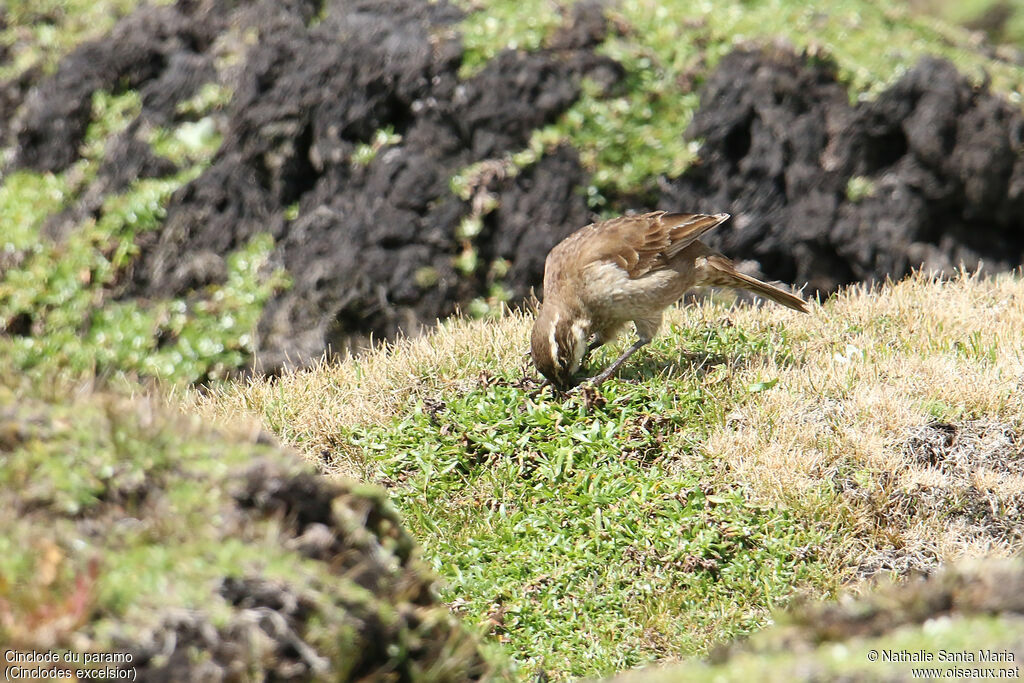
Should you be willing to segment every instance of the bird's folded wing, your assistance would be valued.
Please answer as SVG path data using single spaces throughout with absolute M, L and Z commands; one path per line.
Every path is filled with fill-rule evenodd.
M 713 215 L 673 213 L 660 211 L 641 215 L 624 216 L 596 224 L 588 238 L 579 245 L 583 262 L 609 261 L 616 264 L 628 273 L 630 278 L 637 278 L 662 267 L 677 253 L 697 240 L 705 233 L 728 219 L 728 214 Z

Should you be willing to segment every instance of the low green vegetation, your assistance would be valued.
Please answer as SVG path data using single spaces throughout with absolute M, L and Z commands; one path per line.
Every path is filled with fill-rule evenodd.
M 107 195 L 95 215 L 86 218 L 58 242 L 42 236 L 46 221 L 62 210 L 71 209 L 96 175 L 110 141 L 136 118 L 142 105 L 137 91 L 128 91 L 115 95 L 100 91 L 93 96 L 93 119 L 83 144 L 83 159 L 61 174 L 20 171 L 8 175 L 0 187 L 0 231 L 6 268 L 0 269 L 0 327 L 9 333 L 0 337 L 0 351 L 21 371 L 42 367 L 63 370 L 74 376 L 126 374 L 175 382 L 193 382 L 221 377 L 246 363 L 254 348 L 252 334 L 267 299 L 288 282 L 283 272 L 263 272 L 274 243 L 269 235 L 259 235 L 225 259 L 225 279 L 186 299 L 146 300 L 119 297 L 138 252 L 136 241 L 145 233 L 157 231 L 163 222 L 166 204 L 176 190 L 199 175 L 221 144 L 209 117 L 175 127 L 145 130 L 154 152 L 172 160 L 182 169 L 169 177 L 138 179 L 122 192 Z M 217 100 L 210 94 L 202 102 Z
M 176 394 L 181 403 L 219 426 L 254 417 L 332 474 L 345 470 L 385 485 L 425 558 L 444 579 L 442 597 L 471 629 L 481 628 L 517 667 L 515 678 L 599 676 L 660 659 L 695 657 L 760 628 L 799 590 L 830 596 L 843 581 L 878 566 L 926 568 L 952 557 L 1020 553 L 1019 520 L 1006 519 L 1022 486 L 1011 473 L 976 470 L 952 485 L 913 457 L 908 434 L 939 419 L 989 439 L 982 417 L 1013 435 L 1024 429 L 1019 385 L 1021 283 L 1012 277 L 933 282 L 922 276 L 872 292 L 850 290 L 808 316 L 708 303 L 671 313 L 665 332 L 601 389 L 561 397 L 538 387 L 522 357 L 530 317 L 501 313 L 507 263 L 480 264 L 472 241 L 493 205 L 484 196 L 460 230 L 460 270 L 487 273 L 491 290 L 467 311 L 488 321 L 452 321 L 423 338 L 278 378 L 225 381 L 253 352 L 252 332 L 267 300 L 288 278 L 265 268 L 274 243 L 262 234 L 225 259 L 224 278 L 181 299 L 148 300 L 125 298 L 139 239 L 160 229 L 170 195 L 201 172 L 221 143 L 212 113 L 230 100 L 228 90 L 211 84 L 178 109 L 188 122 L 139 134 L 180 169 L 167 177 L 141 179 L 103 200 L 58 241 L 45 236 L 48 219 L 78 207 L 101 166 L 108 143 L 134 120 L 141 104 L 137 92 L 97 93 L 82 159 L 62 174 L 8 173 L 0 186 L 0 496 L 0 522 L 0 638 L 26 645 L 95 627 L 95 643 L 117 628 L 152 628 L 155 609 L 204 607 L 216 628 L 235 622 L 216 582 L 248 572 L 296 587 L 318 605 L 306 636 L 328 650 L 354 641 L 342 604 L 369 606 L 359 620 L 406 618 L 358 591 L 332 593 L 336 578 L 324 564 L 296 557 L 277 520 L 261 520 L 232 536 L 239 469 L 277 451 L 243 436 L 219 437 L 151 415 L 151 403 L 88 395 L 88 388 L 50 379 L 158 378 L 169 383 L 209 382 L 203 394 Z M 658 175 L 676 176 L 695 160 L 699 143 L 682 138 L 708 70 L 734 46 L 782 42 L 837 63 L 853 97 L 871 97 L 927 53 L 943 55 L 1018 101 L 1024 71 L 974 52 L 968 34 L 889 3 L 843 0 L 824 9 L 788 0 L 705 2 L 624 0 L 607 5 L 612 31 L 600 49 L 627 69 L 622 89 L 604 93 L 594 82 L 560 120 L 536 132 L 527 148 L 499 163 L 512 175 L 564 140 L 571 142 L 594 175 L 587 197 L 596 212 L 620 195 L 649 196 Z M 3 77 L 36 65 L 47 69 L 76 42 L 106 30 L 108 18 L 135 5 L 9 2 L 0 41 L 14 56 Z M 556 2 L 465 0 L 466 75 L 504 47 L 541 48 L 564 20 Z M 743 658 L 700 674 L 748 681 L 761 664 Z M 407 553 L 412 544 L 380 492 L 367 496 Z M 480 163 L 453 177 L 451 189 L 468 202 L 476 199 Z M 365 164 L 399 137 L 384 128 L 352 160 Z M 393 649 L 399 654 L 442 639 L 414 626 Z M 847 189 L 852 200 L 871 196 L 871 185 L 855 178 Z M 425 268 L 414 275 L 421 287 L 436 285 L 437 273 Z M 91 520 L 131 520 L 90 535 Z M 592 361 L 606 364 L 617 350 L 602 350 Z M 422 624 L 448 624 L 444 609 Z M 964 505 L 936 504 L 964 492 Z M 779 667 L 794 666 L 789 653 L 778 653 Z M 977 629 L 999 628 L 979 617 Z M 71 615 L 54 627 L 52 614 Z
M 96 306 L 115 271 L 118 253 L 111 259 L 100 250 L 87 251 L 95 260 L 81 262 L 65 260 L 55 261 L 51 253 L 34 258 L 26 269 L 13 272 L 0 289 L 3 303 L 0 313 L 12 321 L 27 317 L 21 324 L 29 326 L 34 334 L 5 339 L 0 345 L 19 369 L 25 370 L 41 366 L 56 366 L 77 374 L 122 372 L 174 381 L 197 381 L 220 376 L 242 365 L 252 350 L 252 332 L 267 297 L 281 279 L 271 279 L 253 287 L 272 244 L 268 237 L 258 237 L 245 249 L 228 258 L 226 283 L 209 288 L 208 297 L 192 302 L 180 299 L 142 303 L 132 301 L 114 302 Z M 76 234 L 75 238 L 90 238 L 92 234 Z
M 330 473 L 344 471 L 384 485 L 427 558 L 445 581 L 441 597 L 468 623 L 483 626 L 515 662 L 520 681 L 544 672 L 554 679 L 599 676 L 656 660 L 697 658 L 768 624 L 795 592 L 827 597 L 858 577 L 929 571 L 954 560 L 1019 554 L 1022 488 L 1017 461 L 1024 409 L 1018 386 L 1022 281 L 1017 277 L 935 279 L 920 275 L 872 290 L 853 287 L 803 315 L 770 306 L 730 308 L 714 300 L 668 312 L 665 331 L 601 388 L 562 396 L 540 387 L 523 353 L 532 316 L 514 313 L 489 321 L 449 321 L 428 336 L 276 378 L 224 383 L 185 398 L 188 407 L 214 421 L 252 415 Z M 759 665 L 755 658 L 738 660 L 723 674 L 736 681 Z M 796 660 L 784 648 L 773 656 L 782 681 Z M 594 368 L 610 361 L 624 341 L 595 355 Z M 724 669 L 695 667 L 696 680 L 714 680 Z
M 47 218 L 61 209 L 67 203 L 68 183 L 67 174 L 39 173 L 28 171 L 18 171 L 8 175 L 0 187 L 0 232 L 4 257 L 12 260 L 17 252 L 27 249 L 37 241 L 40 229 Z
M 707 325 L 687 330 L 674 328 L 674 344 L 659 343 L 649 354 L 641 383 L 612 381 L 599 392 L 587 391 L 565 399 L 507 372 L 484 378 L 471 390 L 446 392 L 412 404 L 387 428 L 353 429 L 345 436 L 364 449 L 434 566 L 447 582 L 443 597 L 471 623 L 486 623 L 527 673 L 542 670 L 557 677 L 604 675 L 670 655 L 687 656 L 766 624 L 769 612 L 799 587 L 828 592 L 833 585 L 815 554 L 830 532 L 828 522 L 795 518 L 787 509 L 752 502 L 720 464 L 696 449 L 733 406 L 775 385 L 775 380 L 741 383 L 730 367 L 767 354 L 783 364 L 790 355 L 784 326 L 771 331 Z M 699 371 L 674 378 L 649 377 L 653 370 L 682 350 L 700 354 Z
M 227 259 L 225 283 L 209 287 L 202 298 L 151 301 L 113 299 L 135 254 L 135 238 L 158 227 L 168 195 L 197 174 L 193 168 L 172 177 L 137 181 L 126 193 L 106 198 L 100 217 L 77 228 L 63 243 L 38 242 L 20 257 L 21 264 L 0 276 L 0 321 L 16 334 L 0 338 L 0 347 L 17 369 L 26 370 L 42 365 L 65 369 L 76 375 L 126 372 L 175 381 L 196 381 L 219 376 L 243 364 L 253 348 L 251 335 L 267 297 L 285 282 L 282 276 L 260 277 L 260 271 L 273 246 L 269 236 L 259 236 Z

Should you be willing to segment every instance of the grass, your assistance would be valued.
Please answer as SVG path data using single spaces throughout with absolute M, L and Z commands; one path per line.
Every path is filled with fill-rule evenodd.
M 986 278 L 966 274 L 946 282 L 919 274 L 895 285 L 848 290 L 806 316 L 775 308 L 731 308 L 711 301 L 673 311 L 663 335 L 602 390 L 566 398 L 538 389 L 522 364 L 530 317 L 513 313 L 498 321 L 451 321 L 431 334 L 351 359 L 267 380 L 256 378 L 182 396 L 185 405 L 213 422 L 254 417 L 327 470 L 385 483 L 434 567 L 447 580 L 444 597 L 462 616 L 491 630 L 527 676 L 542 668 L 554 676 L 592 676 L 650 661 L 691 656 L 768 623 L 770 612 L 800 588 L 828 596 L 842 583 L 885 567 L 913 569 L 966 558 L 1013 556 L 1024 547 L 1015 507 L 1024 493 L 1024 476 L 994 465 L 1019 457 L 978 436 L 970 453 L 950 456 L 978 462 L 969 473 L 937 468 L 919 457 L 918 431 L 940 419 L 960 426 L 965 445 L 982 417 L 1018 435 L 1024 422 L 1020 385 L 1024 347 L 1017 332 L 1024 321 L 1024 281 L 1009 275 Z M 997 514 L 979 513 L 978 498 L 1001 501 Z
M 742 399 L 746 391 L 720 378 L 710 382 L 662 384 L 564 401 L 546 391 L 536 395 L 500 378 L 442 404 L 415 402 L 391 425 L 344 435 L 367 453 L 438 572 L 449 580 L 445 594 L 471 622 L 486 621 L 528 668 L 550 667 L 549 673 L 588 676 L 607 674 L 680 650 L 696 651 L 764 624 L 768 609 L 785 596 L 794 584 L 807 585 L 820 574 L 811 550 L 824 540 L 824 525 L 803 524 L 784 510 L 752 504 L 740 489 L 723 484 L 713 460 L 704 459 L 683 471 L 672 471 L 677 448 L 688 457 L 731 402 Z M 757 351 L 736 344 L 722 344 L 738 355 Z
M 190 439 L 196 424 L 164 422 L 158 402 L 138 398 L 131 402 L 113 397 L 93 396 L 89 386 L 81 386 L 70 401 L 7 377 L 0 393 L 4 427 L 12 436 L 7 446 L 14 451 L 0 470 L 0 489 L 8 500 L 4 511 L 3 559 L 0 566 L 4 589 L 0 602 L 6 618 L 1 628 L 5 642 L 32 642 L 33 621 L 10 619 L 20 611 L 33 612 L 32 597 L 50 599 L 75 589 L 79 577 L 90 576 L 89 557 L 100 558 L 102 570 L 89 579 L 89 600 L 119 615 L 132 608 L 140 613 L 178 602 L 199 607 L 208 597 L 211 579 L 229 574 L 223 567 L 264 565 L 271 571 L 281 550 L 261 543 L 250 549 L 224 545 L 216 562 L 179 562 L 171 548 L 204 554 L 200 546 L 220 547 L 219 530 L 200 521 L 219 514 L 225 493 L 216 482 L 232 470 L 270 449 L 239 440 L 230 447 Z M 141 517 L 156 495 L 181 519 L 153 519 L 136 526 L 124 525 L 104 538 L 83 539 L 77 548 L 72 542 L 77 519 L 101 518 L 118 506 Z M 51 517 L 49 533 L 38 538 L 38 517 Z M 200 473 L 212 483 L 200 490 L 191 479 Z M 49 555 L 25 550 L 50 547 Z M 27 588 L 22 596 L 12 591 L 15 585 Z

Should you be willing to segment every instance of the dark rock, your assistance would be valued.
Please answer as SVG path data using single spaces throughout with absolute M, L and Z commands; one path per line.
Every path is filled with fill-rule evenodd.
M 677 210 L 730 211 L 735 217 L 708 238 L 732 257 L 755 259 L 770 277 L 809 285 L 811 290 L 829 294 L 842 284 L 900 276 L 921 265 L 947 273 L 962 264 L 972 269 L 984 261 L 988 270 L 1003 270 L 1020 264 L 1024 255 L 1024 159 L 1021 155 L 1024 116 L 984 87 L 974 87 L 947 62 L 928 58 L 873 101 L 851 106 L 831 64 L 809 61 L 791 54 L 739 51 L 724 58 L 702 92 L 702 105 L 686 135 L 703 140 L 702 163 L 665 185 L 660 208 Z M 847 196 L 851 178 L 868 188 L 864 197 Z
M 160 235 L 143 236 L 131 294 L 163 296 L 184 294 L 198 282 L 176 267 L 185 253 L 227 254 L 259 232 L 270 231 L 278 241 L 274 262 L 290 272 L 294 285 L 270 302 L 259 325 L 257 366 L 267 371 L 319 357 L 327 349 L 339 352 L 363 346 L 368 338 L 385 339 L 432 323 L 484 291 L 486 263 L 499 256 L 522 261 L 511 273 L 513 289 L 524 293 L 539 275 L 543 255 L 524 250 L 544 249 L 589 219 L 580 189 L 586 178 L 573 152 L 561 151 L 498 192 L 519 209 L 504 208 L 479 237 L 481 273 L 458 274 L 452 264 L 462 247 L 456 238 L 456 228 L 471 209 L 449 191 L 450 178 L 470 164 L 523 149 L 534 129 L 553 121 L 579 97 L 581 77 L 595 73 L 610 86 L 623 75 L 619 64 L 584 51 L 501 53 L 473 77 L 460 82 L 461 45 L 449 28 L 462 14 L 448 5 L 394 0 L 387 3 L 332 4 L 317 27 L 286 20 L 264 29 L 260 43 L 250 51 L 230 108 L 224 145 L 209 170 L 172 197 Z M 352 161 L 356 146 L 370 144 L 380 129 L 389 129 L 402 140 L 381 148 L 365 166 Z M 287 222 L 284 210 L 297 203 L 299 218 Z M 514 230 L 493 247 L 495 231 Z
M 168 159 L 154 154 L 152 147 L 134 134 L 134 128 L 116 138 L 105 151 L 103 161 L 97 173 L 105 193 L 120 193 L 137 180 L 147 178 L 156 178 L 172 174 L 178 170 L 175 164 Z
M 106 198 L 110 195 L 122 192 L 139 179 L 161 177 L 177 172 L 177 166 L 169 159 L 156 155 L 149 144 L 137 136 L 139 125 L 137 119 L 122 133 L 111 140 L 104 151 L 103 160 L 94 179 L 71 205 L 62 211 L 49 217 L 43 225 L 42 234 L 55 241 L 62 241 L 85 220 L 99 216 Z
M 591 222 L 591 214 L 582 190 L 587 184 L 588 175 L 581 165 L 577 153 L 570 147 L 562 146 L 513 178 L 496 185 L 494 189 L 500 201 L 498 208 L 488 216 L 485 225 L 489 242 L 480 249 L 488 261 L 503 257 L 512 264 L 505 282 L 516 300 L 528 296 L 532 287 L 538 288 L 543 278 L 544 262 L 550 249 L 575 230 Z
M 450 4 L 399 0 L 334 3 L 209 0 L 182 0 L 170 7 L 143 7 L 119 23 L 107 38 L 80 46 L 34 89 L 18 120 L 16 166 L 58 172 L 77 160 L 96 90 L 139 89 L 143 113 L 108 149 L 98 176 L 67 210 L 49 220 L 44 233 L 57 240 L 100 209 L 105 195 L 122 190 L 135 179 L 174 172 L 171 164 L 153 155 L 136 133 L 145 125 L 170 125 L 178 121 L 177 106 L 209 81 L 229 85 L 234 97 L 219 124 L 225 141 L 207 171 L 172 196 L 162 228 L 137 237 L 140 255 L 117 290 L 117 296 L 157 298 L 180 296 L 225 279 L 224 257 L 265 231 L 278 241 L 271 265 L 286 268 L 294 285 L 270 301 L 259 324 L 256 366 L 268 371 L 321 356 L 325 350 L 342 351 L 429 325 L 487 291 L 493 280 L 488 268 L 499 257 L 512 264 L 505 283 L 518 298 L 540 279 L 545 252 L 563 236 L 590 220 L 582 190 L 587 180 L 574 151 L 560 148 L 515 178 L 487 185 L 503 206 L 483 218 L 483 229 L 473 242 L 480 266 L 473 272 L 457 272 L 453 263 L 466 246 L 456 235 L 460 222 L 475 209 L 452 194 L 449 180 L 471 164 L 487 160 L 500 164 L 507 153 L 523 149 L 535 129 L 555 121 L 579 97 L 584 76 L 611 94 L 625 74 L 620 64 L 592 53 L 608 32 L 602 4 L 589 1 L 573 8 L 549 48 L 535 53 L 503 51 L 470 78 L 459 79 L 463 48 L 453 27 L 464 14 Z M 384 128 L 393 132 L 397 143 L 379 148 L 370 162 L 356 163 L 352 154 Z M 228 70 L 218 60 L 226 45 L 243 60 Z M 241 35 L 256 30 L 259 39 L 248 47 Z M 19 106 L 20 94 L 11 90 L 11 107 Z M 298 219 L 285 218 L 297 204 Z
M 192 48 L 207 42 L 218 29 L 218 22 L 206 23 L 194 21 L 175 7 L 146 7 L 139 9 L 117 24 L 110 35 L 102 39 L 83 44 L 62 60 L 56 72 L 42 81 L 29 95 L 16 134 L 18 146 L 14 166 L 59 173 L 75 161 L 91 117 L 93 93 L 99 90 L 115 92 L 139 88 L 144 88 L 144 104 L 156 104 L 162 107 L 189 96 L 200 83 L 194 78 L 170 77 L 163 81 L 162 75 L 179 73 L 184 63 L 194 63 L 198 58 Z M 180 89 L 176 92 L 169 91 L 172 85 Z
M 41 77 L 41 68 L 36 67 L 27 69 L 9 81 L 0 83 L 0 146 L 5 148 L 11 146 L 16 142 L 16 138 L 13 123 L 17 112 L 27 96 L 31 88 Z M 0 54 L 0 64 L 7 60 Z
M 566 20 L 555 33 L 547 44 L 549 48 L 559 50 L 579 50 L 593 48 L 604 42 L 608 33 L 608 21 L 604 13 L 606 4 L 599 0 L 584 0 L 574 4 L 566 10 L 567 16 Z

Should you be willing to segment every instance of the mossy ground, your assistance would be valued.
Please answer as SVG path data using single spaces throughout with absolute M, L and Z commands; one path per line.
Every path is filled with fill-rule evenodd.
M 71 377 L 126 375 L 175 382 L 192 382 L 221 377 L 245 365 L 254 348 L 252 334 L 267 299 L 288 281 L 283 271 L 269 272 L 263 268 L 274 246 L 270 235 L 258 235 L 247 246 L 228 256 L 226 281 L 187 298 L 145 301 L 119 296 L 138 251 L 137 242 L 143 234 L 159 230 L 171 194 L 201 173 L 221 143 L 208 117 L 184 122 L 173 129 L 148 127 L 138 134 L 149 139 L 155 153 L 173 161 L 180 169 L 167 177 L 138 179 L 122 191 L 106 195 L 97 211 L 72 229 L 65 239 L 53 240 L 44 235 L 45 224 L 61 211 L 72 209 L 97 174 L 113 138 L 124 132 L 140 110 L 138 93 L 129 91 L 116 95 L 100 91 L 93 97 L 93 118 L 82 149 L 83 158 L 62 174 L 17 171 L 8 175 L 0 189 L 0 324 L 9 334 L 0 335 L 0 348 L 17 369 L 28 370 L 41 365 Z M 195 100 L 212 108 L 224 107 L 224 101 L 212 96 Z
M 73 375 L 125 373 L 175 382 L 192 382 L 224 376 L 245 365 L 253 350 L 252 328 L 274 291 L 288 284 L 287 273 L 268 274 L 261 266 L 274 245 L 262 235 L 230 259 L 228 282 L 185 299 L 145 302 L 121 299 L 117 292 L 136 255 L 139 235 L 160 229 L 167 198 L 208 164 L 220 145 L 218 119 L 232 96 L 225 84 L 208 83 L 178 109 L 181 121 L 174 129 L 143 129 L 139 133 L 158 154 L 172 160 L 180 169 L 168 177 L 141 180 L 106 200 L 96 216 L 81 223 L 66 241 L 55 245 L 40 234 L 49 219 L 75 205 L 95 177 L 109 144 L 139 114 L 139 95 L 132 91 L 94 95 L 94 119 L 78 162 L 62 174 L 8 173 L 0 186 L 0 326 L 17 337 L 0 336 L 0 344 L 24 369 L 40 364 L 62 367 Z M 556 123 L 537 131 L 529 147 L 507 161 L 513 168 L 531 164 L 558 141 L 569 141 L 593 175 L 586 196 L 595 212 L 608 212 L 611 198 L 629 196 L 640 202 L 654 190 L 659 176 L 675 177 L 696 160 L 699 144 L 682 136 L 698 103 L 697 90 L 718 59 L 739 44 L 788 44 L 822 58 L 834 59 L 853 97 L 872 96 L 925 54 L 944 55 L 975 77 L 991 76 L 993 88 L 1013 100 L 1021 98 L 1024 68 L 983 54 L 970 32 L 915 13 L 904 3 L 851 0 L 819 6 L 785 0 L 718 3 L 623 0 L 606 7 L 612 30 L 599 50 L 623 63 L 627 75 L 619 93 L 609 98 L 588 85 L 582 97 Z M 0 42 L 10 51 L 11 76 L 36 66 L 48 71 L 77 44 L 99 36 L 135 6 L 134 0 L 101 3 L 14 3 L 7 6 Z M 465 47 L 464 71 L 476 69 L 503 48 L 536 49 L 545 46 L 570 10 L 566 3 L 486 1 L 460 3 L 468 12 L 460 27 Z M 497 290 L 489 302 L 479 299 L 469 310 L 482 315 L 493 315 L 503 294 Z
M 698 144 L 682 136 L 699 102 L 696 91 L 720 58 L 739 45 L 784 45 L 837 63 L 840 80 L 849 86 L 851 99 L 876 95 L 926 55 L 944 56 L 977 81 L 991 78 L 993 89 L 1020 103 L 1024 90 L 1024 70 L 1019 65 L 982 55 L 976 37 L 964 29 L 915 12 L 905 2 L 853 0 L 814 4 L 792 0 L 705 2 L 693 0 L 624 0 L 610 4 L 607 11 L 614 30 L 599 50 L 622 63 L 628 75 L 621 96 L 599 97 L 591 89 L 555 124 L 537 134 L 540 141 L 566 140 L 579 150 L 584 163 L 595 174 L 588 195 L 592 208 L 601 211 L 610 198 L 621 194 L 642 196 L 651 191 L 658 176 L 676 177 L 697 159 Z M 545 45 L 561 23 L 566 6 L 544 0 L 513 2 L 506 0 L 469 0 L 459 3 L 472 11 L 462 25 L 466 48 L 465 69 L 474 69 L 504 48 L 531 49 Z
M 381 491 L 352 483 L 327 483 L 256 428 L 211 431 L 159 399 L 100 391 L 89 385 L 44 384 L 3 371 L 0 380 L 0 575 L 0 641 L 7 651 L 52 651 L 78 654 L 108 652 L 132 655 L 131 667 L 141 679 L 167 666 L 174 680 L 189 679 L 189 671 L 215 677 L 244 674 L 247 680 L 279 677 L 284 672 L 309 680 L 337 680 L 352 676 L 405 675 L 410 680 L 468 680 L 500 669 L 500 657 L 487 665 L 478 641 L 432 598 L 432 577 Z M 325 538 L 311 551 L 309 537 L 316 533 Z

